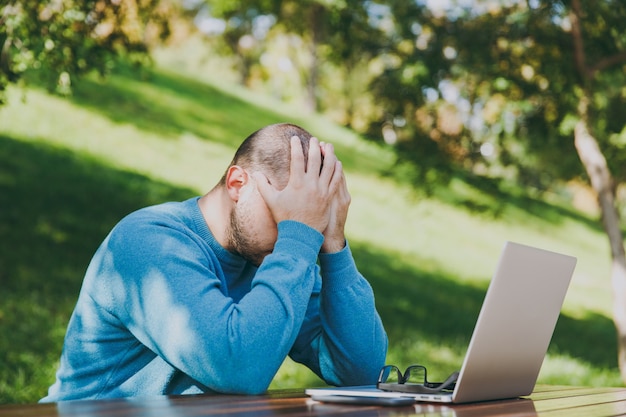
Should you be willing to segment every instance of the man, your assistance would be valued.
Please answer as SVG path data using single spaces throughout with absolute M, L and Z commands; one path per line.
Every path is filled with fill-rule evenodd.
M 377 313 L 371 288 L 357 270 L 343 232 L 350 200 L 342 168 L 330 144 L 322 143 L 294 124 L 278 124 L 265 127 L 249 136 L 242 144 L 220 182 L 208 194 L 177 203 L 167 203 L 138 210 L 122 220 L 105 239 L 91 261 L 67 333 L 56 381 L 42 402 L 78 399 L 198 393 L 256 394 L 265 391 L 287 355 L 310 368 L 330 385 L 374 384 L 386 356 L 387 337 Z

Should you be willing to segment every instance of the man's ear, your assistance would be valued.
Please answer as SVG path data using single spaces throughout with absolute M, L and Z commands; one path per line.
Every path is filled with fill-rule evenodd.
M 246 185 L 249 181 L 249 177 L 246 171 L 242 167 L 234 165 L 229 167 L 227 171 L 225 184 L 228 193 L 231 199 L 235 202 L 239 200 L 242 187 Z

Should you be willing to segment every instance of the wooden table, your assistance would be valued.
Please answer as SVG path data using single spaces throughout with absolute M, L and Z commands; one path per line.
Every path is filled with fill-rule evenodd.
M 459 405 L 418 404 L 405 407 L 362 406 L 325 404 L 311 401 L 300 391 L 279 391 L 260 396 L 214 396 L 204 395 L 125 399 L 72 401 L 53 404 L 14 405 L 0 406 L 0 417 L 36 416 L 40 417 L 57 416 L 114 417 L 181 417 L 204 416 L 282 416 L 287 417 L 328 415 L 353 416 L 398 416 L 459 417 L 508 416 L 589 417 L 626 415 L 626 388 L 591 388 L 538 386 L 530 397 L 511 400 Z

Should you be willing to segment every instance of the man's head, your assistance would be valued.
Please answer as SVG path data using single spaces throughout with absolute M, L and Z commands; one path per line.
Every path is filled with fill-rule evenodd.
M 215 189 L 226 191 L 222 195 L 227 196 L 226 217 L 221 244 L 228 250 L 238 254 L 254 264 L 259 265 L 266 256 L 271 253 L 277 238 L 277 226 L 268 207 L 258 191 L 256 182 L 253 177 L 254 172 L 261 172 L 276 189 L 283 189 L 289 181 L 291 153 L 291 138 L 295 136 L 300 139 L 305 159 L 308 159 L 309 142 L 312 136 L 305 130 L 295 125 L 284 123 L 266 126 L 250 135 L 239 147 L 229 167 Z
M 272 184 L 278 188 L 283 188 L 286 184 L 289 176 L 290 156 L 290 141 L 293 136 L 300 138 L 306 163 L 308 157 L 309 141 L 312 135 L 301 127 L 287 123 L 280 123 L 267 126 L 258 130 L 247 137 L 239 147 L 229 167 L 238 166 L 250 172 L 258 171 L 264 174 Z M 220 181 L 220 185 L 225 185 L 228 169 Z

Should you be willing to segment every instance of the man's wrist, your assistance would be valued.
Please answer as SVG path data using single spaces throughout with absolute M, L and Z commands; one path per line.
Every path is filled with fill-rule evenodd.
M 324 237 L 320 232 L 304 223 L 293 220 L 283 220 L 278 225 L 278 237 L 276 245 L 283 244 L 285 240 L 289 241 L 289 245 L 292 245 L 294 241 L 300 242 L 305 245 L 310 247 L 318 253 L 321 249 L 321 245 L 323 244 Z
M 321 252 L 324 253 L 335 253 L 339 252 L 345 248 L 346 242 L 345 238 L 340 238 L 342 239 L 337 239 L 331 240 L 325 239 L 324 242 L 321 247 Z

